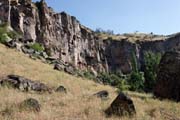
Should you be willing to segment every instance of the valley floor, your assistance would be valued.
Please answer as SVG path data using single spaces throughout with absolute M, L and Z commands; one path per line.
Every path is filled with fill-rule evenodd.
M 56 88 L 61 85 L 65 86 L 67 89 L 67 94 L 55 93 L 50 94 L 46 93 L 42 94 L 20 92 L 20 91 L 3 87 L 0 87 L 0 119 L 3 120 L 107 120 L 117 120 L 121 119 L 126 120 L 176 120 L 180 120 L 180 103 L 178 103 L 166 100 L 162 101 L 153 98 L 151 94 L 143 94 L 131 92 L 127 92 L 134 102 L 137 113 L 135 117 L 129 118 L 128 117 L 122 118 L 115 117 L 107 118 L 103 112 L 111 103 L 117 95 L 116 89 L 111 87 L 98 84 L 92 81 L 81 78 L 79 78 L 66 74 L 66 73 L 53 70 L 53 66 L 45 64 L 38 60 L 29 59 L 29 57 L 15 50 L 9 49 L 2 45 L 0 45 L 0 77 L 3 77 L 9 74 L 13 74 L 20 75 L 33 80 L 37 80 L 42 82 L 46 84 L 52 88 Z M 40 112 L 38 113 L 23 111 L 19 111 L 17 107 L 18 104 L 27 98 L 31 97 L 37 99 L 40 103 L 42 107 Z M 109 100 L 104 101 L 91 95 L 101 90 L 106 90 L 110 93 Z

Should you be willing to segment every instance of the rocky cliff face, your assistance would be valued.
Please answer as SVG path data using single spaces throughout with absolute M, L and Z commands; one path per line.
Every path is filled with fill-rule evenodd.
M 134 52 L 140 64 L 140 68 L 143 63 L 143 56 L 145 51 L 149 51 L 158 52 L 164 53 L 164 52 L 172 49 L 176 49 L 180 48 L 180 35 L 177 35 L 164 39 L 149 41 L 143 41 L 141 37 L 137 39 L 142 41 L 132 42 L 126 39 L 108 40 L 103 40 L 95 35 L 93 31 L 80 24 L 78 20 L 74 17 L 69 15 L 64 12 L 60 13 L 55 13 L 52 8 L 48 7 L 44 0 L 39 1 L 41 2 L 34 3 L 30 0 L 0 0 L 0 22 L 9 22 L 12 28 L 22 34 L 23 36 L 21 41 L 24 43 L 34 42 L 38 42 L 44 45 L 45 49 L 49 56 L 64 61 L 64 62 L 72 65 L 77 68 L 82 69 L 89 69 L 93 71 L 104 71 L 108 72 L 117 71 L 121 71 L 124 73 L 129 73 L 131 70 L 131 60 L 132 52 Z

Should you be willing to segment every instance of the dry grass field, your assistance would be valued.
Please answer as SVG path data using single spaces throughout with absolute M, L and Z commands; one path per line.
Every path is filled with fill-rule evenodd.
M 126 92 L 133 100 L 136 108 L 137 114 L 131 118 L 126 117 L 122 118 L 115 117 L 107 118 L 103 111 L 107 108 L 117 95 L 116 89 L 111 87 L 98 84 L 92 81 L 72 76 L 65 73 L 53 70 L 53 66 L 45 64 L 40 61 L 31 59 L 27 56 L 21 53 L 11 49 L 7 48 L 0 44 L 0 78 L 9 74 L 15 74 L 20 75 L 33 80 L 37 80 L 42 82 L 46 84 L 52 88 L 56 88 L 60 85 L 66 86 L 67 90 L 67 94 L 57 93 L 48 94 L 48 93 L 41 94 L 35 93 L 28 93 L 4 87 L 0 87 L 0 120 L 178 120 L 180 117 L 180 103 L 176 103 L 168 100 L 161 101 L 157 99 L 153 99 L 152 94 L 143 94 L 130 92 Z M 18 105 L 20 103 L 24 100 L 30 97 L 35 98 L 40 102 L 41 106 L 41 112 L 37 113 L 29 111 L 23 111 L 19 110 Z M 110 95 L 108 100 L 104 101 L 91 95 L 101 90 L 105 90 L 109 91 Z

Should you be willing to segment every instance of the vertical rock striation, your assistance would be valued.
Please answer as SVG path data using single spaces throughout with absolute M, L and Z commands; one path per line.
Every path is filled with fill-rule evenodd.
M 12 28 L 23 35 L 22 42 L 25 43 L 34 42 L 38 42 L 42 44 L 45 48 L 46 53 L 51 57 L 61 60 L 77 68 L 82 69 L 88 69 L 94 71 L 102 71 L 106 72 L 121 71 L 124 73 L 128 73 L 132 70 L 131 65 L 131 60 L 132 52 L 134 52 L 138 60 L 140 67 L 144 66 L 143 65 L 143 56 L 145 51 L 150 51 L 163 53 L 168 50 L 180 48 L 180 35 L 171 36 L 167 38 L 154 41 L 141 41 L 132 42 L 125 39 L 113 40 L 103 40 L 95 35 L 94 31 L 80 24 L 80 22 L 74 17 L 69 15 L 64 12 L 58 13 L 54 12 L 52 8 L 48 7 L 44 0 L 34 3 L 30 0 L 0 0 L 0 23 L 8 22 L 8 19 L 10 19 L 10 23 Z

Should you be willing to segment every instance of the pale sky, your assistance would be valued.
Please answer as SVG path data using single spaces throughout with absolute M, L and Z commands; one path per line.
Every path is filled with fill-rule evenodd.
M 109 29 L 113 30 L 116 33 L 126 33 L 138 31 L 141 32 L 148 33 L 152 32 L 158 34 L 170 34 L 178 32 L 180 32 L 180 0 L 46 0 L 47 4 L 51 7 L 57 12 L 61 12 L 64 11 L 71 15 L 76 17 L 81 23 L 82 24 L 94 30 L 94 29 L 98 28 Z

